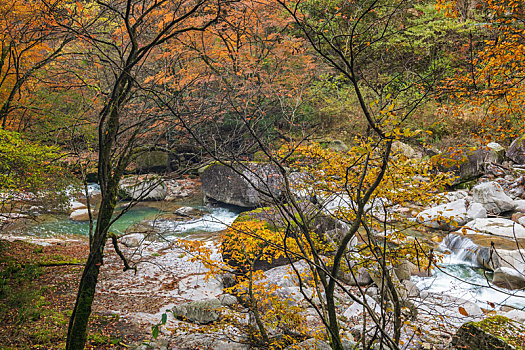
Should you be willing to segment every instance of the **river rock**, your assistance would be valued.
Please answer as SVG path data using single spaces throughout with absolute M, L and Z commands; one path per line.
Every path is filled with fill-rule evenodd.
M 357 271 L 353 273 L 349 271 L 349 272 L 339 272 L 339 278 L 345 283 L 352 286 L 365 286 L 370 285 L 373 281 L 369 273 L 366 268 L 361 267 Z
M 259 207 L 272 201 L 272 198 L 261 193 L 260 191 L 266 192 L 277 198 L 281 197 L 283 185 L 283 179 L 278 169 L 275 165 L 267 163 L 248 163 L 235 165 L 235 170 L 230 167 L 217 163 L 209 165 L 201 171 L 202 190 L 206 198 L 223 203 L 249 208 Z
M 347 318 L 348 319 L 355 317 L 359 317 L 363 314 L 364 308 L 365 307 L 361 304 L 363 303 L 354 302 L 347 308 L 343 314 L 343 316 Z M 379 304 L 371 297 L 365 294 L 364 297 L 365 302 L 367 303 L 371 310 L 378 314 L 381 312 L 381 308 Z
M 439 170 L 446 172 L 453 172 L 456 177 L 454 184 L 461 183 L 483 175 L 485 170 L 485 165 L 486 159 L 490 151 L 488 147 L 481 147 L 473 150 L 469 148 L 456 149 L 450 152 L 440 154 L 437 156 L 437 162 Z
M 491 142 L 486 145 L 490 151 L 488 157 L 487 155 L 486 161 L 489 162 L 499 163 L 504 160 L 505 152 L 505 147 L 504 147 L 498 143 L 494 142 Z
M 498 256 L 491 249 L 491 247 L 483 247 L 478 245 L 468 238 L 464 236 L 459 231 L 455 233 L 447 235 L 444 239 L 442 243 L 446 248 L 456 255 L 459 259 L 489 270 L 494 270 L 500 266 Z
M 172 309 L 172 311 L 175 317 L 180 318 L 187 321 L 202 324 L 206 324 L 214 322 L 218 320 L 220 316 L 219 308 L 221 307 L 221 302 L 216 298 L 209 299 L 198 301 L 194 301 L 177 305 Z
M 461 322 L 458 326 L 467 319 L 472 320 L 479 320 L 484 314 L 481 308 L 473 302 L 460 298 L 440 293 L 433 293 L 421 292 L 420 298 L 416 298 L 414 302 L 419 306 L 419 310 L 421 314 L 440 315 L 444 317 L 448 321 L 454 324 Z
M 125 235 L 119 239 L 119 242 L 127 247 L 131 248 L 140 246 L 144 240 L 145 239 L 145 235 L 141 233 L 131 233 L 133 234 L 129 234 Z
M 519 212 L 525 213 L 525 200 L 521 199 L 523 200 L 516 200 L 514 201 L 515 205 L 516 205 L 515 210 Z
M 467 211 L 467 214 L 470 219 L 485 218 L 487 217 L 487 211 L 484 206 L 480 203 L 472 203 L 469 207 Z
M 518 164 L 525 164 L 525 135 L 522 135 L 514 140 L 509 147 L 506 154 L 508 158 L 509 158 L 513 161 Z
M 174 339 L 171 343 L 176 344 L 176 349 L 202 349 L 225 350 L 247 350 L 251 348 L 246 340 L 242 341 L 239 339 L 235 342 L 235 337 L 230 334 L 226 335 L 222 334 L 213 334 L 191 333 L 182 335 Z
M 494 271 L 493 282 L 496 286 L 508 289 L 525 289 L 525 276 L 523 272 L 517 271 L 515 269 L 507 267 L 500 267 Z
M 74 221 L 89 221 L 89 212 L 87 208 L 83 208 L 85 209 L 78 209 L 73 211 L 70 215 L 70 219 Z
M 464 226 L 466 234 L 485 234 L 498 236 L 505 237 L 512 239 L 516 238 L 519 239 L 525 239 L 525 227 L 509 219 L 499 218 L 478 218 L 468 223 Z
M 511 320 L 523 323 L 525 324 L 525 311 L 523 310 L 513 309 L 515 310 L 511 310 L 503 314 L 503 316 L 504 316 Z
M 412 298 L 419 297 L 420 295 L 420 291 L 416 284 L 409 280 L 403 280 L 402 283 L 408 293 L 408 298 Z
M 77 210 L 82 209 L 87 209 L 87 208 L 86 204 L 76 201 L 71 201 L 69 205 L 69 209 L 70 213 L 71 213 Z
M 139 154 L 134 161 L 137 172 L 142 173 L 158 173 L 165 172 L 169 170 L 168 157 L 168 152 L 160 151 L 148 151 Z
M 468 221 L 466 202 L 463 198 L 455 201 L 424 210 L 415 217 L 417 221 L 428 227 L 447 230 L 459 227 Z
M 231 307 L 238 304 L 238 300 L 237 297 L 231 294 L 223 294 L 219 296 L 218 297 L 218 298 L 221 303 L 221 305 L 228 307 Z
M 416 151 L 409 145 L 399 141 L 395 141 L 392 145 L 392 152 L 395 153 L 400 153 L 407 157 L 408 158 L 421 158 L 421 153 Z
M 294 263 L 292 268 L 292 264 L 280 266 L 271 269 L 264 272 L 265 278 L 257 283 L 268 285 L 274 285 L 280 287 L 295 287 L 298 285 L 299 281 L 297 274 L 294 269 L 295 268 L 300 275 L 302 280 L 311 280 L 311 273 L 308 264 L 302 260 Z
M 199 209 L 191 207 L 181 207 L 174 211 L 175 214 L 180 216 L 189 217 L 202 216 L 202 212 Z
M 160 201 L 165 199 L 167 194 L 167 186 L 159 176 L 155 175 L 143 175 L 139 176 L 129 176 L 122 179 L 119 184 L 119 196 L 124 199 Z
M 286 347 L 285 350 L 332 350 L 331 346 L 327 343 L 318 339 L 311 338 L 302 342 Z
M 514 200 L 504 193 L 503 188 L 496 182 L 489 182 L 476 185 L 473 189 L 473 198 L 475 202 L 480 203 L 484 206 L 488 213 L 493 214 L 500 214 L 500 213 L 512 210 L 516 207 L 516 203 L 514 203 Z
M 457 349 L 494 350 L 492 349 L 510 350 L 525 347 L 525 341 L 522 336 L 525 331 L 525 326 L 502 316 L 492 316 L 480 322 L 467 322 L 460 327 L 454 336 L 451 343 Z

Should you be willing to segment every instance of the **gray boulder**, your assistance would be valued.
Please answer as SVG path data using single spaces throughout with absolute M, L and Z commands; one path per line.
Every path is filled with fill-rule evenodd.
M 148 151 L 143 153 L 142 153 L 135 159 L 135 163 L 136 169 L 139 173 L 155 173 L 164 172 L 168 171 L 168 152 L 158 151 Z
M 250 347 L 247 341 L 242 341 L 233 336 L 221 334 L 213 334 L 191 333 L 189 334 L 184 334 L 174 339 L 171 343 L 176 344 L 176 349 L 202 349 L 225 350 L 248 350 Z
M 511 144 L 507 150 L 506 154 L 508 158 L 509 158 L 513 161 L 518 164 L 525 164 L 525 135 L 522 135 L 514 140 Z
M 202 324 L 206 324 L 214 322 L 218 320 L 220 316 L 219 308 L 222 306 L 221 302 L 216 298 L 213 298 L 200 301 L 194 301 L 178 305 L 173 308 L 172 311 L 175 317 L 180 318 L 187 321 Z
M 447 172 L 453 172 L 456 177 L 457 177 L 454 182 L 456 184 L 464 182 L 480 176 L 484 174 L 486 159 L 490 152 L 489 147 L 481 147 L 474 150 L 467 148 L 455 150 L 451 152 L 439 154 L 438 156 L 438 167 L 440 171 Z
M 489 214 L 500 214 L 500 213 L 512 210 L 517 206 L 513 199 L 506 194 L 501 186 L 496 182 L 488 182 L 477 185 L 473 188 L 473 197 L 474 201 L 483 205 Z
M 466 234 L 485 234 L 504 237 L 512 239 L 521 239 L 525 238 L 525 227 L 509 219 L 501 218 L 479 218 L 474 220 L 467 223 L 464 227 Z
M 70 219 L 74 221 L 88 221 L 89 219 L 89 212 L 87 208 L 82 208 L 84 209 L 77 209 L 73 211 L 70 215 Z M 96 214 L 92 212 L 92 216 Z
M 472 203 L 469 207 L 467 211 L 467 214 L 470 219 L 485 218 L 487 217 L 487 211 L 484 206 L 480 203 Z
M 247 208 L 252 208 L 263 206 L 271 201 L 271 196 L 267 196 L 261 193 L 261 191 L 268 193 L 277 198 L 281 196 L 283 185 L 283 179 L 276 166 L 268 163 L 248 163 L 240 165 L 235 165 L 235 170 L 230 167 L 215 163 L 209 165 L 201 171 L 202 190 L 207 199 L 210 199 L 215 201 Z
M 489 153 L 486 159 L 486 161 L 490 162 L 499 163 L 503 161 L 504 160 L 505 152 L 505 148 L 501 145 L 495 142 L 491 142 L 486 145 L 489 149 Z
M 466 202 L 463 198 L 455 201 L 424 210 L 415 217 L 417 221 L 428 227 L 446 230 L 456 228 L 464 224 L 468 221 Z
M 121 198 L 126 199 L 148 201 L 146 200 L 157 201 L 163 200 L 166 198 L 168 187 L 158 175 L 142 175 L 140 176 L 129 176 L 122 179 L 119 185 L 119 194 Z
M 507 267 L 500 267 L 494 271 L 493 282 L 496 286 L 504 288 L 513 290 L 514 289 L 525 289 L 525 276 L 523 272 L 517 271 L 515 269 Z
M 327 343 L 317 339 L 311 338 L 297 344 L 295 344 L 285 348 L 285 350 L 331 350 L 331 346 Z
M 133 247 L 137 247 L 141 245 L 145 238 L 145 235 L 141 233 L 133 233 L 124 236 L 119 239 L 119 242 L 127 247 L 131 248 Z
M 497 349 L 506 350 L 521 349 L 525 344 L 525 340 L 523 340 L 522 335 L 525 330 L 524 325 L 501 316 L 493 316 L 479 322 L 467 322 L 460 327 L 452 339 L 452 345 L 457 349 L 466 349 L 489 350 Z

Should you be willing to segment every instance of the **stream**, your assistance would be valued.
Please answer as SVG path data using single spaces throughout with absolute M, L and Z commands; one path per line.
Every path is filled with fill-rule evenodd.
M 165 205 L 164 207 L 163 202 L 145 203 L 140 203 L 132 208 L 113 224 L 111 231 L 117 234 L 123 234 L 130 231 L 138 224 L 154 230 L 167 238 L 184 237 L 192 234 L 218 232 L 225 229 L 234 222 L 240 212 L 231 208 L 202 206 L 200 197 Z M 439 269 L 435 269 L 433 277 L 412 277 L 413 282 L 423 291 L 447 295 L 471 301 L 486 309 L 492 309 L 492 305 L 500 306 L 505 305 L 520 309 L 525 309 L 525 291 L 512 291 L 490 286 L 488 282 L 492 279 L 491 273 L 477 267 L 472 263 L 462 253 L 451 253 L 445 255 Z M 43 237 L 74 234 L 87 235 L 89 228 L 88 222 L 77 222 L 69 219 L 67 215 L 48 216 L 37 222 L 32 222 L 15 230 L 15 233 Z M 173 212 L 173 207 L 188 206 L 199 210 L 202 216 L 193 218 L 169 217 Z M 446 251 L 445 247 L 439 246 L 440 251 Z M 97 190 L 96 185 L 89 189 Z
M 491 310 L 494 307 L 488 303 L 491 303 L 496 306 L 496 310 L 500 306 L 506 305 L 519 309 L 525 309 L 525 291 L 515 291 L 499 288 L 488 283 L 492 280 L 492 273 L 484 270 L 476 266 L 469 261 L 463 253 L 451 253 L 445 255 L 439 269 L 435 269 L 433 277 L 412 277 L 413 282 L 417 285 L 420 290 L 435 293 L 444 294 L 474 302 L 483 308 Z M 447 248 L 439 246 L 440 250 L 443 251 Z

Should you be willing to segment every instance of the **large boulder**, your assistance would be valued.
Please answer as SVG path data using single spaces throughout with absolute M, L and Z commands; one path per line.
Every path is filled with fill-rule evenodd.
M 525 275 L 523 271 L 517 271 L 516 269 L 508 267 L 500 267 L 494 271 L 493 280 L 492 282 L 497 286 L 508 289 L 525 289 Z
M 201 173 L 202 191 L 207 199 L 247 208 L 253 208 L 263 206 L 272 201 L 271 196 L 278 198 L 282 195 L 283 180 L 278 168 L 274 165 L 266 163 L 248 163 L 240 165 L 235 165 L 234 168 L 217 163 L 208 165 Z M 262 191 L 272 195 L 270 196 L 263 194 Z
M 119 184 L 119 196 L 123 199 L 139 200 L 148 201 L 146 200 L 157 201 L 163 200 L 166 198 L 168 187 L 158 175 L 141 175 L 139 176 L 129 176 L 122 179 Z
M 168 152 L 160 151 L 148 151 L 140 154 L 135 160 L 135 166 L 138 173 L 154 173 L 165 172 L 169 170 L 168 157 Z
M 457 184 L 482 176 L 485 171 L 485 166 L 486 160 L 490 153 L 490 149 L 487 147 L 481 147 L 474 149 L 468 148 L 456 149 L 452 151 L 439 154 L 433 159 L 437 163 L 439 171 L 448 172 L 452 172 L 456 177 L 454 183 Z
M 513 199 L 506 194 L 501 186 L 496 182 L 488 182 L 477 185 L 473 188 L 473 197 L 474 201 L 483 205 L 487 211 L 487 213 L 494 214 L 500 214 L 500 213 L 512 210 L 517 206 Z
M 518 164 L 525 164 L 525 135 L 522 135 L 514 140 L 511 144 L 507 150 L 506 154 L 508 158 L 509 158 L 513 161 Z
M 216 334 L 212 333 L 184 333 L 174 339 L 171 343 L 176 345 L 176 349 L 202 349 L 225 350 L 246 350 L 250 349 L 250 346 L 245 339 L 239 339 L 239 337 L 234 334 L 224 334 L 224 331 Z
M 525 329 L 524 325 L 502 316 L 493 316 L 479 322 L 468 322 L 462 325 L 456 333 L 452 340 L 452 345 L 457 349 L 466 349 L 489 350 L 498 349 L 505 350 L 522 349 L 525 345 L 525 340 L 523 336 Z
M 479 218 L 467 223 L 464 227 L 463 232 L 467 234 L 485 234 L 504 237 L 512 239 L 525 239 L 525 227 L 511 220 L 503 218 Z
M 480 203 L 473 203 L 468 207 L 467 214 L 470 219 L 485 218 L 487 217 L 487 211 L 484 206 Z
M 191 322 L 202 324 L 206 324 L 214 322 L 218 320 L 220 316 L 219 310 L 222 306 L 221 302 L 217 298 L 208 299 L 199 301 L 194 301 L 178 305 L 173 308 L 172 311 L 175 317 Z
M 417 221 L 428 227 L 447 230 L 459 227 L 467 222 L 468 218 L 466 201 L 463 198 L 455 201 L 424 210 L 415 217 Z
M 89 221 L 89 212 L 87 208 L 82 208 L 84 209 L 77 209 L 73 211 L 70 215 L 70 219 L 74 221 Z M 95 214 L 92 210 L 92 215 L 93 217 L 96 213 Z

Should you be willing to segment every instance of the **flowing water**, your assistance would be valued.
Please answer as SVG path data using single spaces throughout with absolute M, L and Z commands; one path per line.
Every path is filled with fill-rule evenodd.
M 186 201 L 174 203 L 153 202 L 149 203 L 139 203 L 124 214 L 113 224 L 110 230 L 119 235 L 130 231 L 135 225 L 140 224 L 157 232 L 162 233 L 164 237 L 174 236 L 178 237 L 196 233 L 222 231 L 232 224 L 240 212 L 232 208 L 214 207 L 204 207 L 193 198 Z M 74 234 L 87 235 L 89 231 L 89 223 L 70 220 L 67 215 L 48 215 L 40 218 L 36 221 L 27 223 L 13 230 L 14 233 L 44 237 Z M 172 215 L 175 207 L 190 206 L 203 213 L 202 217 L 191 218 L 177 217 Z M 96 186 L 92 185 L 89 190 L 97 190 Z
M 470 240 L 464 240 L 464 245 L 463 249 L 458 249 L 445 256 L 439 268 L 435 270 L 433 277 L 413 277 L 414 281 L 420 290 L 452 296 L 475 302 L 482 307 L 492 309 L 492 304 L 497 307 L 505 305 L 520 309 L 525 309 L 525 291 L 515 291 L 499 288 L 488 282 L 492 280 L 492 273 L 479 268 L 472 257 L 472 249 Z M 441 250 L 446 250 L 442 245 Z
M 492 278 L 491 273 L 477 267 L 469 245 L 469 240 L 465 240 L 459 248 L 445 256 L 440 269 L 436 269 L 433 277 L 413 277 L 414 281 L 421 290 L 453 296 L 475 302 L 483 307 L 491 308 L 490 302 L 497 305 L 506 305 L 525 310 L 525 291 L 511 291 L 498 288 L 488 283 Z M 181 206 L 190 206 L 203 212 L 203 216 L 191 219 L 177 218 L 166 218 L 163 214 L 173 213 L 173 203 L 170 204 L 172 209 L 163 208 L 162 202 L 152 203 L 142 203 L 132 208 L 113 224 L 111 231 L 121 235 L 137 224 L 143 224 L 163 234 L 164 237 L 176 237 L 205 232 L 215 232 L 223 230 L 233 223 L 240 212 L 230 208 L 214 207 L 203 207 L 200 200 L 191 199 L 177 204 Z M 48 217 L 44 220 L 28 224 L 18 230 L 20 234 L 28 234 L 38 236 L 49 236 L 65 234 L 76 234 L 87 235 L 89 227 L 88 222 L 78 222 L 70 220 L 67 215 Z M 98 191 L 97 185 L 90 185 L 89 191 L 94 192 Z M 441 245 L 442 251 L 447 249 Z

